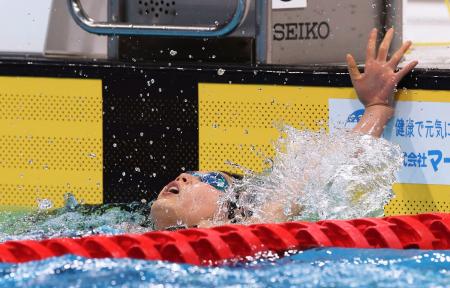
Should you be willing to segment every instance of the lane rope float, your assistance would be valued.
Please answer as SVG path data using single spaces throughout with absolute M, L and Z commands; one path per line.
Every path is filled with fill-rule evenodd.
M 218 265 L 231 260 L 244 260 L 250 256 L 269 251 L 282 255 L 287 251 L 303 250 L 320 247 L 375 248 L 444 250 L 450 248 L 450 213 L 429 213 L 411 216 L 396 216 L 381 218 L 368 218 L 348 220 L 330 220 L 315 222 L 297 222 L 245 225 L 228 225 L 204 229 L 188 229 L 170 232 L 166 231 L 155 231 L 139 235 L 133 234 L 110 236 L 99 235 L 80 238 L 62 238 L 37 241 L 31 240 L 11 241 L 0 244 L 0 262 L 20 263 L 71 254 L 89 258 L 130 258 L 150 260 L 159 260 L 196 265 Z

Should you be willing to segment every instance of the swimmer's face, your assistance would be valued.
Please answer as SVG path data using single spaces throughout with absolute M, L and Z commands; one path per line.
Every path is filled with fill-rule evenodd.
M 200 178 L 191 174 L 185 173 L 181 173 L 176 179 L 165 186 L 159 194 L 157 200 L 152 204 L 151 211 L 151 215 L 157 229 L 163 229 L 182 224 L 190 227 L 198 224 L 200 221 L 212 219 L 218 210 L 218 201 L 220 196 L 223 192 L 206 183 L 202 182 Z M 228 181 L 228 177 L 224 175 Z

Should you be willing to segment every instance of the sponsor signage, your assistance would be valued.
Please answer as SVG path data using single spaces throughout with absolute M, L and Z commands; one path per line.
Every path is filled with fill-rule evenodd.
M 403 166 L 400 172 L 398 181 L 401 183 L 450 185 L 450 113 L 450 103 L 417 101 L 397 101 L 395 115 L 388 124 L 385 129 L 383 137 L 392 142 L 397 143 L 401 147 L 403 154 Z M 360 119 L 364 112 L 364 107 L 355 99 L 329 99 L 329 106 L 330 110 L 329 119 L 330 131 L 336 133 L 339 128 L 353 128 Z
M 273 41 L 296 40 L 315 40 L 319 39 L 323 40 L 328 38 L 330 34 L 330 25 L 325 21 L 320 22 L 311 22 L 289 23 L 275 23 L 273 26 Z

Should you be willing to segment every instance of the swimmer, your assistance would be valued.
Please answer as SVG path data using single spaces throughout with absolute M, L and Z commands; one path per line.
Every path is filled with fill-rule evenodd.
M 395 31 L 391 28 L 387 32 L 381 44 L 377 50 L 377 28 L 371 31 L 367 47 L 364 73 L 360 72 L 352 55 L 347 55 L 348 70 L 355 90 L 361 103 L 365 106 L 365 112 L 360 121 L 352 131 L 356 133 L 370 135 L 374 137 L 380 137 L 386 124 L 394 114 L 394 92 L 397 85 L 402 78 L 414 69 L 418 62 L 414 61 L 403 67 L 400 71 L 396 72 L 397 67 L 406 52 L 410 47 L 412 43 L 408 41 L 388 59 L 388 53 Z M 156 229 L 165 229 L 193 227 L 211 227 L 213 219 L 222 219 L 224 223 L 233 223 L 233 214 L 237 212 L 231 206 L 227 213 L 222 212 L 218 202 L 222 193 L 233 184 L 233 175 L 222 172 L 197 171 L 180 174 L 176 179 L 165 186 L 153 203 L 151 209 L 151 215 Z M 274 202 L 266 204 L 263 210 L 265 214 L 262 219 L 253 219 L 249 222 L 280 221 L 288 221 L 287 217 L 283 211 L 283 204 Z M 299 213 L 302 208 L 294 205 L 291 213 Z M 251 218 L 251 214 L 246 217 Z

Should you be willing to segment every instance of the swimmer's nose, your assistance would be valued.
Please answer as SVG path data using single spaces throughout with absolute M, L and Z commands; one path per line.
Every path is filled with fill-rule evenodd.
M 193 178 L 194 176 L 189 174 L 183 173 L 179 175 L 175 180 L 176 181 L 184 183 L 186 183 L 190 182 Z

